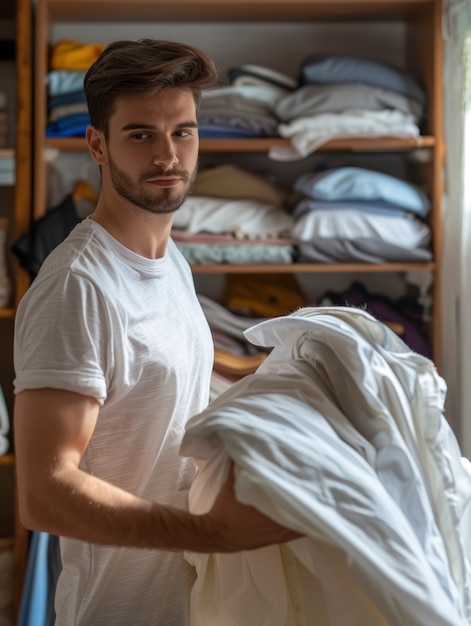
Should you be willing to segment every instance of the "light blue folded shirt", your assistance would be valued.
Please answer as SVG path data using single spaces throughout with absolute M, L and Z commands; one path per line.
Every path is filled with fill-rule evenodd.
M 346 166 L 317 172 L 309 172 L 301 175 L 294 183 L 294 190 L 314 200 L 323 201 L 356 201 L 383 202 L 388 203 L 390 208 L 394 206 L 410 211 L 421 217 L 426 217 L 430 210 L 430 200 L 420 188 L 408 182 L 385 173 L 353 166 Z M 384 210 L 388 205 L 381 205 Z

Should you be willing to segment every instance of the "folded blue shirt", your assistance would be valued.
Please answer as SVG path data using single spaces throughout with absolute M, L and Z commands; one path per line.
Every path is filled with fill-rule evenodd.
M 354 83 L 358 82 L 398 92 L 423 104 L 427 101 L 426 94 L 415 78 L 400 68 L 378 61 L 361 57 L 330 54 L 328 55 L 321 54 L 307 57 L 303 61 L 300 69 L 299 82 L 300 86 L 308 84 L 319 84 Z
M 63 117 L 54 122 L 47 125 L 46 130 L 46 137 L 84 137 L 86 133 L 86 129 L 90 122 L 89 114 L 81 113 Z

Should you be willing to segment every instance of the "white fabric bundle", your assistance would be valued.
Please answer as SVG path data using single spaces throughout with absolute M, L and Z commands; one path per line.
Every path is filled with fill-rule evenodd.
M 208 509 L 223 482 L 230 458 L 236 466 L 236 497 L 254 506 L 282 524 L 300 531 L 307 536 L 292 543 L 233 555 L 186 554 L 189 561 L 197 567 L 197 578 L 192 595 L 192 626 L 302 626 L 424 626 L 463 626 L 470 621 L 469 527 L 470 521 L 471 473 L 442 414 L 445 386 L 431 362 L 412 352 L 394 333 L 362 310 L 343 307 L 302 309 L 292 315 L 262 322 L 245 333 L 254 344 L 274 348 L 257 372 L 233 385 L 190 421 L 180 451 L 197 459 L 202 469 L 190 493 L 190 507 L 197 513 Z

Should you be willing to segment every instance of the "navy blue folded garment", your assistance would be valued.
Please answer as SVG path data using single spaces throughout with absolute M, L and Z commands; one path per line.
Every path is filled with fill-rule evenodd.
M 71 92 L 57 96 L 52 97 L 48 99 L 48 106 L 50 109 L 56 107 L 72 104 L 82 103 L 86 103 L 86 98 L 84 90 L 82 90 Z
M 199 130 L 199 137 L 203 139 L 222 138 L 220 139 L 233 138 L 258 138 L 262 136 L 260 133 L 253 130 L 237 128 L 232 126 L 226 126 L 206 124 L 199 124 L 198 128 Z
M 63 117 L 54 122 L 47 125 L 46 128 L 46 137 L 84 137 L 86 133 L 86 128 L 90 123 L 90 119 L 88 113 L 81 113 Z

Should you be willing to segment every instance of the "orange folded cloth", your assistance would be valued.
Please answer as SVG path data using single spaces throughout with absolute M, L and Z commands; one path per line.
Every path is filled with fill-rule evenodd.
M 55 44 L 52 49 L 50 63 L 52 69 L 57 70 L 86 71 L 101 54 L 106 46 L 103 44 L 83 44 L 73 40 L 64 39 Z

